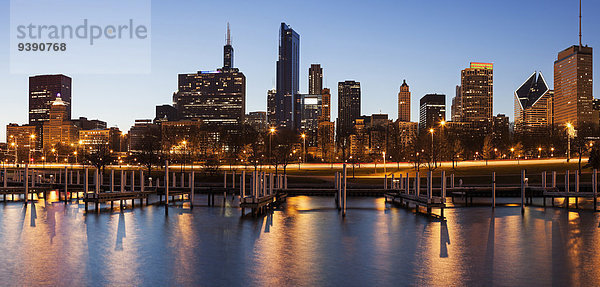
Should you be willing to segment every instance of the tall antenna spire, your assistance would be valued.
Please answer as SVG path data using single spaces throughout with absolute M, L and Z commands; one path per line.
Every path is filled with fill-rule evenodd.
M 580 0 L 579 10 L 579 46 L 582 46 L 582 7 L 581 9 L 582 4 L 582 0 Z
M 227 45 L 231 45 L 231 41 L 230 32 L 229 21 L 227 24 L 227 30 L 226 43 Z

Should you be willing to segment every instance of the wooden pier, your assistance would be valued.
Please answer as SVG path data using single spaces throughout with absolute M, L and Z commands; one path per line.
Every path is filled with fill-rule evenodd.
M 417 213 L 421 207 L 424 207 L 428 216 L 437 217 L 444 219 L 444 208 L 446 208 L 446 178 L 444 170 L 441 173 L 441 181 L 442 185 L 439 191 L 438 196 L 434 196 L 433 181 L 433 175 L 431 171 L 427 173 L 427 182 L 424 194 L 419 183 L 421 182 L 419 172 L 416 172 L 414 180 L 414 184 L 412 188 L 410 186 L 410 178 L 407 174 L 407 183 L 403 188 L 399 188 L 394 191 L 390 191 L 384 195 L 386 202 L 394 203 L 403 207 L 409 208 L 412 203 Z M 433 209 L 439 209 L 439 215 L 432 213 Z M 391 187 L 395 187 L 393 183 Z

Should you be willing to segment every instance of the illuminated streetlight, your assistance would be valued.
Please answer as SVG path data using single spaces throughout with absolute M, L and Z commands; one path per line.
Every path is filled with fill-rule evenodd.
M 276 131 L 277 130 L 273 127 L 271 127 L 269 131 L 269 160 L 272 161 L 272 136 Z
M 434 129 L 432 128 L 430 128 L 429 131 L 431 134 L 431 162 L 435 161 L 434 160 Z

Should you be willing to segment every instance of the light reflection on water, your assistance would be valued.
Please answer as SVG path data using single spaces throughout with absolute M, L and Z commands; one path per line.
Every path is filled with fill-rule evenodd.
M 519 207 L 500 207 L 493 211 L 488 207 L 454 208 L 446 210 L 447 221 L 436 220 L 385 204 L 382 198 L 349 198 L 347 216 L 343 219 L 336 209 L 332 197 L 290 197 L 280 210 L 260 218 L 240 218 L 240 211 L 229 198 L 223 207 L 223 200 L 216 200 L 218 207 L 205 207 L 201 197 L 193 211 L 186 207 L 171 207 L 167 217 L 163 206 L 156 206 L 85 214 L 81 205 L 38 201 L 25 208 L 23 203 L 0 204 L 0 272 L 4 285 L 264 285 L 270 286 L 309 285 L 315 286 L 416 285 L 444 286 L 457 285 L 592 285 L 600 279 L 599 215 L 590 211 L 569 211 L 562 209 L 531 207 L 521 216 Z

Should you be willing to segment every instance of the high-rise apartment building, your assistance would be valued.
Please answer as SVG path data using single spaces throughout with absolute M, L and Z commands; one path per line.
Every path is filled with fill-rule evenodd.
M 406 82 L 406 80 L 404 80 L 402 85 L 400 86 L 400 90 L 398 94 L 398 120 L 406 122 L 410 121 L 411 111 L 411 94 L 409 89 L 409 85 Z
M 355 121 L 361 115 L 361 91 L 360 82 L 348 80 L 348 81 L 338 83 L 338 108 L 337 131 L 339 137 L 345 137 L 349 135 L 353 132 Z
M 486 126 L 491 125 L 493 112 L 493 63 L 483 63 L 471 62 L 470 67 L 461 71 L 461 88 L 460 101 L 461 110 L 460 117 L 462 121 Z
M 275 110 L 277 126 L 284 128 L 294 128 L 294 98 L 299 90 L 299 72 L 300 52 L 299 54 L 300 39 L 299 34 L 295 32 L 292 28 L 284 23 L 281 23 L 279 34 L 279 54 L 277 64 L 277 80 L 276 89 Z
M 431 128 L 435 128 L 441 123 L 439 122 L 445 121 L 446 102 L 445 99 L 446 96 L 442 94 L 428 94 L 421 98 L 420 103 L 420 117 L 419 126 L 420 130 L 423 130 Z
M 309 86 L 308 90 L 310 92 L 308 93 L 313 95 L 320 94 L 323 88 L 323 70 L 320 65 L 321 64 L 311 64 L 311 66 L 309 69 L 309 73 L 308 78 Z
M 43 75 L 33 76 L 29 78 L 29 125 L 35 125 L 41 128 L 44 122 L 48 121 L 50 116 L 49 113 L 51 107 L 57 96 L 60 97 L 65 105 L 68 119 L 71 117 L 71 87 L 72 81 L 70 77 L 60 74 L 55 75 Z
M 554 64 L 554 124 L 559 125 L 572 124 L 578 129 L 582 128 L 586 125 L 597 125 L 597 121 L 594 117 L 592 103 L 593 99 L 592 66 L 592 47 L 574 45 L 558 53 L 558 57 Z

